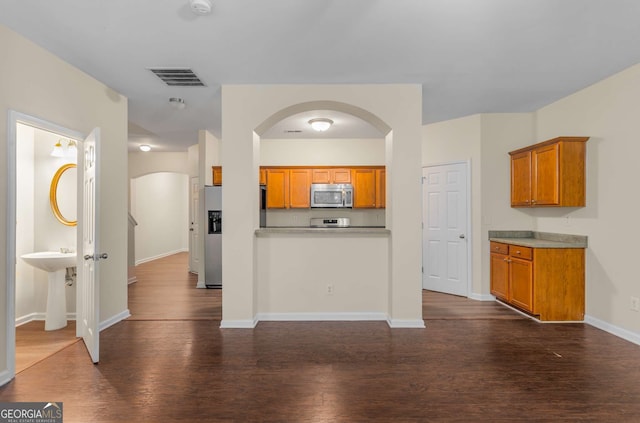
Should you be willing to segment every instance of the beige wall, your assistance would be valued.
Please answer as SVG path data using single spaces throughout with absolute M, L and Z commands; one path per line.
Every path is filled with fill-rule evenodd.
M 474 226 L 473 261 L 474 292 L 482 296 L 489 293 L 489 259 L 487 231 L 491 229 L 533 229 L 538 231 L 587 235 L 589 247 L 586 251 L 586 312 L 585 321 L 640 344 L 640 313 L 630 310 L 630 297 L 640 297 L 640 287 L 634 262 L 635 241 L 640 235 L 640 224 L 636 216 L 640 201 L 630 188 L 636 179 L 634 161 L 640 151 L 640 145 L 637 141 L 640 125 L 636 115 L 640 107 L 640 64 L 624 71 L 532 113 L 512 114 L 485 114 L 428 125 L 423 128 L 423 164 L 471 158 L 473 171 L 473 197 L 472 210 Z M 509 196 L 509 151 L 558 136 L 590 136 L 587 146 L 587 205 L 579 208 L 511 208 Z M 477 222 L 481 222 L 481 230 L 477 231 Z M 616 184 L 622 181 L 622 188 Z
M 190 174 L 190 165 L 188 152 L 128 152 L 128 166 L 129 178 L 131 179 L 157 172 L 170 172 L 186 174 Z
M 266 166 L 311 165 L 385 165 L 385 140 L 381 139 L 267 139 L 261 140 L 260 151 L 260 164 Z
M 587 207 L 536 210 L 534 214 L 539 231 L 572 233 L 588 235 L 588 246 L 586 258 L 586 314 L 594 319 L 596 324 L 609 324 L 635 334 L 636 342 L 640 342 L 640 313 L 630 310 L 630 296 L 640 297 L 640 278 L 637 271 L 635 254 L 638 250 L 637 241 L 640 236 L 640 221 L 637 213 L 640 208 L 640 198 L 637 187 L 638 176 L 635 162 L 640 153 L 640 143 L 637 138 L 640 133 L 640 65 L 637 65 L 539 110 L 536 117 L 536 128 L 538 141 L 562 135 L 591 136 L 587 144 Z
M 222 86 L 222 129 L 223 127 L 222 162 L 224 177 L 223 201 L 226 215 L 225 225 L 227 229 L 223 236 L 223 281 L 233 281 L 226 285 L 223 300 L 223 324 L 230 322 L 234 325 L 251 324 L 256 318 L 260 292 L 257 285 L 256 242 L 254 232 L 258 225 L 258 196 L 253 194 L 258 183 L 258 169 L 260 157 L 260 138 L 254 131 L 258 131 L 278 113 L 293 106 L 313 102 L 327 101 L 358 108 L 355 112 L 367 111 L 392 129 L 385 142 L 388 194 L 385 226 L 392 231 L 389 249 L 388 308 L 391 325 L 422 325 L 420 278 L 421 259 L 420 220 L 420 156 L 421 88 L 417 85 L 278 85 L 273 86 Z M 290 113 L 304 111 L 297 108 Z
M 109 253 L 109 258 L 100 264 L 101 290 L 100 321 L 108 321 L 127 312 L 127 148 L 127 99 L 114 91 L 4 27 L 0 27 L 0 49 L 4 62 L 0 70 L 0 151 L 7 151 L 7 110 L 13 110 L 37 117 L 88 135 L 94 127 L 101 127 L 102 140 L 100 154 L 101 171 L 100 212 L 102 221 L 99 230 L 102 251 Z M 0 313 L 0 373 L 7 368 L 6 343 L 6 313 Z M 5 311 L 7 278 L 1 278 L 0 283 L 0 302 Z M 8 158 L 6 154 L 0 154 L 0 174 L 7 175 Z M 0 197 L 6 201 L 8 189 L 5 177 L 0 179 Z M 7 256 L 0 255 L 0 273 L 6 274 Z M 6 224 L 0 226 L 0 242 L 5 243 L 7 236 Z M 6 222 L 6 207 L 0 209 L 0 222 Z
M 526 212 L 510 208 L 510 165 L 508 152 L 533 143 L 533 114 L 527 113 L 516 114 L 488 114 L 476 115 L 423 126 L 423 165 L 438 164 L 469 160 L 471 168 L 471 181 L 472 267 L 472 291 L 469 295 L 473 298 L 487 299 L 489 292 L 489 258 L 488 231 L 500 229 L 534 229 L 534 219 Z

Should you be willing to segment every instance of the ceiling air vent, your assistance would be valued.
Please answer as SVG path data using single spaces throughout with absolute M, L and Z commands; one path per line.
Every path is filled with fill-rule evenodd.
M 169 86 L 206 86 L 191 69 L 185 68 L 150 68 L 148 69 L 157 76 Z

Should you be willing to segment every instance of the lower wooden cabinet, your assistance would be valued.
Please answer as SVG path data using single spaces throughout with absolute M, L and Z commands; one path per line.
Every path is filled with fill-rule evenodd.
M 544 321 L 580 321 L 584 320 L 585 282 L 584 248 L 533 248 L 494 242 L 490 242 L 490 273 L 491 293 L 498 299 L 538 317 Z

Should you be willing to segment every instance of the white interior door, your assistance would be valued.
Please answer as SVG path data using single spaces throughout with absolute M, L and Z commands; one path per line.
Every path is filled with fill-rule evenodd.
M 468 220 L 467 181 L 467 163 L 462 163 L 426 167 L 423 170 L 423 288 L 456 295 L 467 296 L 468 292 L 467 224 Z
M 100 133 L 99 128 L 95 128 L 83 143 L 83 164 L 82 237 L 82 278 L 78 286 L 80 303 L 78 308 L 79 314 L 77 333 L 82 337 L 93 362 L 97 363 L 99 359 L 99 264 L 99 260 L 108 258 L 106 253 L 100 253 L 98 232 L 99 224 L 99 209 L 98 205 L 99 193 L 99 164 L 98 157 Z
M 200 255 L 198 246 L 199 244 L 199 212 L 200 208 L 199 203 L 199 179 L 196 177 L 190 179 L 190 207 L 189 246 L 190 260 L 189 262 L 190 272 L 198 274 L 199 256 Z

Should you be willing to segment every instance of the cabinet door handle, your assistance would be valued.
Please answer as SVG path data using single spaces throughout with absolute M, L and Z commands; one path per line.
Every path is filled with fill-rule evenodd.
M 502 259 L 506 262 L 509 263 L 512 261 L 508 258 Z

